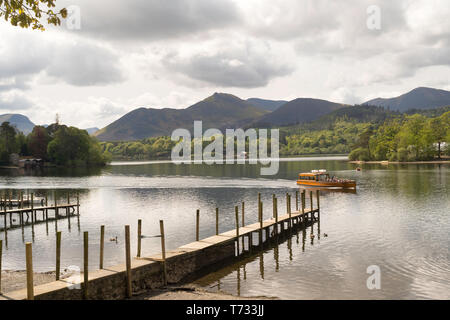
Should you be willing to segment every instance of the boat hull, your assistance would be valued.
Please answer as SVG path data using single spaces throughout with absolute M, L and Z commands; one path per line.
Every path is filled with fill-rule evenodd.
M 356 182 L 352 181 L 348 182 L 325 182 L 321 181 L 303 180 L 298 180 L 296 185 L 307 187 L 329 188 L 353 189 L 356 189 Z

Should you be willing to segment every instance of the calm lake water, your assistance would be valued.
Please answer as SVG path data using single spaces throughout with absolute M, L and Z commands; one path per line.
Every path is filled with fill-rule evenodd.
M 82 232 L 89 231 L 91 269 L 98 269 L 100 225 L 106 225 L 105 265 L 124 263 L 124 224 L 130 224 L 132 232 L 132 239 L 136 239 L 137 219 L 143 219 L 143 234 L 148 236 L 159 235 L 159 219 L 165 220 L 168 250 L 195 240 L 195 210 L 201 209 L 200 237 L 207 237 L 215 234 L 215 208 L 220 207 L 220 232 L 234 229 L 234 206 L 246 201 L 246 223 L 257 222 L 257 193 L 262 193 L 265 219 L 270 218 L 272 193 L 278 195 L 280 212 L 285 212 L 285 193 L 298 191 L 295 182 L 298 173 L 318 169 L 326 169 L 338 176 L 358 180 L 357 194 L 333 192 L 322 193 L 321 208 L 320 238 L 310 239 L 311 228 L 294 233 L 290 239 L 250 256 L 243 261 L 198 279 L 197 283 L 211 290 L 219 290 L 242 296 L 271 296 L 286 299 L 450 299 L 450 192 L 450 165 L 364 165 L 362 172 L 355 172 L 356 165 L 347 163 L 344 158 L 330 158 L 297 158 L 281 162 L 278 176 L 259 177 L 260 167 L 250 165 L 176 165 L 166 162 L 144 163 L 116 163 L 103 169 L 85 170 L 64 170 L 54 169 L 32 175 L 25 175 L 13 170 L 0 170 L 0 190 L 27 190 L 38 193 L 56 190 L 63 199 L 67 192 L 80 192 L 81 217 L 71 219 L 70 228 L 67 219 L 58 221 L 58 229 L 63 232 L 62 266 L 82 265 Z M 3 270 L 25 270 L 25 253 L 24 242 L 33 241 L 34 267 L 36 271 L 51 271 L 55 269 L 55 226 L 52 221 L 47 228 L 45 224 L 35 225 L 33 234 L 31 227 L 9 231 L 3 257 Z M 381 290 L 367 290 L 367 267 L 376 265 L 381 269 Z M 143 239 L 143 255 L 160 252 L 159 238 Z M 117 235 L 119 243 L 107 241 Z M 132 241 L 132 252 L 136 252 L 136 241 Z M 319 231 L 316 223 L 313 234 Z M 0 237 L 5 240 L 5 234 L 1 232 Z

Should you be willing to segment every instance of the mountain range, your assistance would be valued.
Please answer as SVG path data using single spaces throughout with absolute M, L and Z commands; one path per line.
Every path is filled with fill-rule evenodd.
M 379 98 L 368 101 L 364 104 L 384 107 L 393 110 L 403 112 L 412 109 L 432 109 L 438 107 L 446 106 L 450 105 L 450 91 L 436 89 L 423 87 L 419 87 L 407 93 L 394 98 L 382 99 L 384 98 Z
M 126 114 L 103 129 L 93 128 L 86 129 L 90 134 L 95 136 L 102 141 L 124 141 L 139 140 L 150 137 L 171 135 L 174 130 L 178 128 L 192 129 L 194 121 L 203 120 L 203 128 L 215 128 L 222 130 L 227 128 L 270 127 L 285 126 L 317 121 L 327 115 L 334 117 L 339 114 L 364 112 L 364 117 L 372 117 L 371 112 L 378 113 L 377 109 L 353 109 L 349 105 L 318 99 L 300 98 L 290 101 L 253 98 L 245 100 L 233 95 L 224 93 L 216 93 L 211 96 L 185 109 L 174 109 L 138 108 Z M 378 98 L 365 102 L 361 106 L 378 106 L 392 111 L 407 112 L 413 109 L 422 110 L 429 110 L 437 107 L 450 106 L 450 92 L 432 88 L 420 87 L 398 97 L 390 98 Z M 9 121 L 20 130 L 27 134 L 31 131 L 34 125 L 26 116 L 15 114 L 0 115 L 0 122 Z M 382 112 L 374 117 L 384 116 Z

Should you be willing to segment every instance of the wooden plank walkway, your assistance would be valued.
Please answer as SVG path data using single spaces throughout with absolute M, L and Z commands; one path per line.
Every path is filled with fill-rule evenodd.
M 275 228 L 276 222 L 275 217 L 267 220 L 263 221 L 261 230 L 261 223 L 257 222 L 243 227 L 239 227 L 239 237 L 237 235 L 237 230 L 235 229 L 204 239 L 184 245 L 178 248 L 180 250 L 202 250 L 217 245 L 221 245 L 227 242 L 234 241 L 238 241 L 239 238 L 243 237 L 251 237 L 253 233 L 258 233 L 267 231 L 270 228 Z M 315 213 L 319 213 L 319 209 L 305 209 L 305 213 L 299 212 L 292 212 L 290 215 L 286 214 L 278 218 L 278 225 L 280 226 L 284 224 L 315 221 Z
M 0 221 L 4 224 L 0 227 L 0 231 L 6 231 L 30 225 L 40 224 L 65 218 L 79 216 L 79 209 L 80 207 L 78 199 L 76 203 L 68 203 L 56 204 L 38 207 L 17 208 L 11 209 L 3 208 L 3 211 L 0 211 Z M 15 225 L 16 219 L 20 220 Z M 52 216 L 48 214 L 52 212 Z

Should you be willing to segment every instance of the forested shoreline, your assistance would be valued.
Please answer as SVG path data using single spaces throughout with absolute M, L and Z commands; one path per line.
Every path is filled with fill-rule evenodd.
M 449 148 L 445 148 L 445 142 L 450 140 L 448 131 L 450 108 L 446 107 L 427 110 L 413 110 L 403 113 L 388 110 L 381 107 L 367 106 L 355 106 L 336 111 L 313 122 L 299 125 L 280 128 L 280 156 L 318 155 L 333 154 L 349 154 L 351 160 L 404 161 L 430 160 L 449 153 Z M 168 159 L 175 144 L 169 137 L 153 137 L 137 141 L 107 142 L 101 142 L 101 150 L 116 160 L 143 160 Z M 210 142 L 203 142 L 205 147 Z
M 35 126 L 30 134 L 26 135 L 19 131 L 8 122 L 3 122 L 0 127 L 0 165 L 14 165 L 13 161 L 14 155 L 19 159 L 34 158 L 53 165 L 61 166 L 74 167 L 103 166 L 110 160 L 109 155 L 103 152 L 99 143 L 96 139 L 90 136 L 85 130 L 58 124 L 53 124 L 47 127 L 39 126 Z

